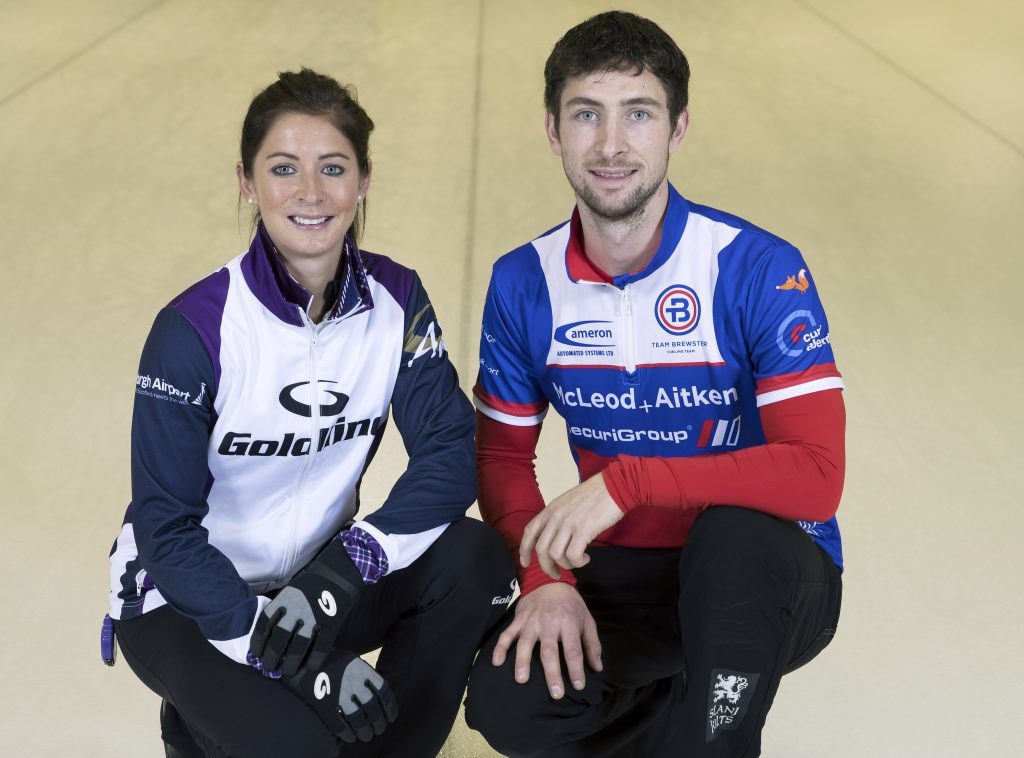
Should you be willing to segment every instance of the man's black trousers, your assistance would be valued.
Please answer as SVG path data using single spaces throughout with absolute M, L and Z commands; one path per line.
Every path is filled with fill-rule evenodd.
M 514 574 L 511 558 L 498 534 L 477 520 L 466 518 L 450 525 L 430 548 L 409 567 L 390 574 L 364 590 L 338 638 L 337 648 L 362 653 L 382 648 L 375 668 L 389 683 L 399 703 L 399 719 L 371 743 L 341 744 L 319 720 L 312 709 L 282 682 L 265 678 L 254 669 L 231 661 L 204 639 L 196 624 L 167 606 L 116 624 L 117 637 L 125 659 L 139 678 L 165 701 L 160 717 L 169 756 L 230 758 L 350 756 L 435 756 L 442 746 L 456 718 L 471 664 L 480 644 L 505 609 Z
M 527 684 L 517 684 L 513 679 L 514 647 L 501 667 L 490 664 L 497 637 L 513 618 L 511 612 L 485 643 L 471 675 L 466 706 L 466 721 L 503 755 L 576 757 L 625 756 L 747 757 L 760 755 L 760 734 L 783 675 L 811 660 L 829 643 L 836 630 L 841 602 L 841 574 L 832 560 L 794 523 L 738 507 L 711 507 L 698 517 L 683 549 L 590 548 L 591 563 L 575 572 L 577 587 L 596 621 L 602 648 L 603 672 L 587 671 L 586 687 L 580 692 L 567 685 L 563 699 L 551 700 L 536 649 Z

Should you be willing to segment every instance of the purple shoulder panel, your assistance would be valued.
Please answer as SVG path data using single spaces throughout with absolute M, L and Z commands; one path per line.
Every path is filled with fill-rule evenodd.
M 403 310 L 407 307 L 415 272 L 411 269 L 396 262 L 384 255 L 360 251 L 363 262 L 369 277 L 381 284 L 398 303 Z
M 230 274 L 227 268 L 222 268 L 193 285 L 170 302 L 167 306 L 175 309 L 191 323 L 196 330 L 208 352 L 213 365 L 215 382 L 218 387 L 221 371 L 220 358 L 221 336 L 221 323 L 230 281 Z

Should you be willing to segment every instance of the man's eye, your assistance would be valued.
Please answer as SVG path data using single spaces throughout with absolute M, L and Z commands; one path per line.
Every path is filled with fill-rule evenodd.
M 278 176 L 283 176 L 290 175 L 295 173 L 295 167 L 288 165 L 284 164 L 275 166 L 271 169 L 271 173 Z
M 650 114 L 645 111 L 635 111 L 630 114 L 631 120 L 638 121 L 642 121 L 650 119 Z
M 597 119 L 597 115 L 595 112 L 587 110 L 588 111 L 583 111 L 577 114 L 576 119 L 583 121 L 594 121 Z
M 339 165 L 332 164 L 323 167 L 322 171 L 325 175 L 334 176 L 342 176 L 345 172 L 345 168 Z

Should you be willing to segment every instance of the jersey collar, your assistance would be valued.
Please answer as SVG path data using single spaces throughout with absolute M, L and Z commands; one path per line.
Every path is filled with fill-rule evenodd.
M 570 222 L 570 232 L 566 252 L 566 267 L 569 278 L 575 282 L 591 282 L 612 284 L 618 288 L 624 288 L 627 284 L 641 280 L 658 270 L 671 256 L 676 249 L 684 231 L 689 211 L 689 202 L 669 183 L 669 194 L 667 208 L 662 224 L 661 242 L 656 253 L 644 268 L 639 271 L 612 277 L 600 269 L 587 257 L 583 247 L 583 232 L 578 207 L 574 209 Z
M 274 244 L 261 221 L 249 250 L 242 260 L 243 275 L 250 289 L 260 302 L 280 320 L 295 326 L 305 326 L 300 310 L 307 313 L 314 296 L 292 277 L 282 262 Z M 336 278 L 328 283 L 326 290 L 327 299 L 335 301 L 321 323 L 349 317 L 374 307 L 361 254 L 356 245 L 346 236 Z

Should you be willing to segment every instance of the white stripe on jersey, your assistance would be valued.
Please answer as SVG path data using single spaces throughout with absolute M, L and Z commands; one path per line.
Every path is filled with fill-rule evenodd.
M 757 408 L 784 400 L 830 389 L 846 389 L 841 377 L 827 377 L 808 382 L 764 393 L 757 396 Z
M 475 407 L 483 414 L 492 419 L 507 425 L 525 427 L 538 425 L 542 422 L 547 413 L 547 407 L 539 414 L 528 416 L 516 416 L 499 411 L 486 404 L 474 395 L 473 400 Z

